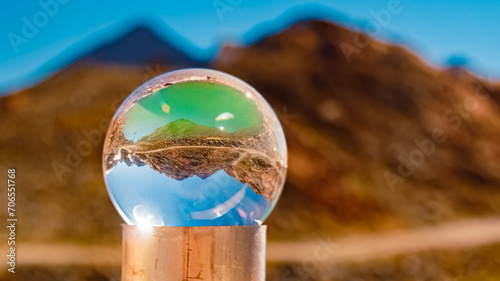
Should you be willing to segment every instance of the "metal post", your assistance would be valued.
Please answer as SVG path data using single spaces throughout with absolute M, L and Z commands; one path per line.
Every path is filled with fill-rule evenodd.
M 128 225 L 122 225 L 123 244 L 122 259 L 122 281 L 186 281 L 190 280 L 219 281 L 265 281 L 265 262 L 266 226 L 217 226 L 195 227 L 148 227 Z

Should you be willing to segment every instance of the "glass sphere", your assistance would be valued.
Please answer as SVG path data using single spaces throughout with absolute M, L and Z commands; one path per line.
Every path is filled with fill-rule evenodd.
M 103 171 L 108 192 L 116 209 L 128 224 L 162 226 L 204 226 L 261 224 L 273 209 L 281 193 L 286 176 L 287 160 L 286 144 L 282 128 L 273 110 L 260 94 L 246 83 L 232 76 L 218 71 L 203 69 L 187 69 L 171 72 L 158 76 L 139 87 L 120 106 L 112 119 L 105 139 L 103 155 Z

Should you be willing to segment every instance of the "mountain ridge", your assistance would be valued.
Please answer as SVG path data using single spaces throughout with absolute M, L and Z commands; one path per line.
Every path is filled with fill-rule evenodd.
M 74 55 L 74 48 L 70 47 L 57 56 L 48 60 L 40 67 L 42 74 L 37 74 L 32 81 L 37 81 L 31 85 L 26 82 L 22 85 L 30 85 L 26 88 L 35 86 L 66 68 L 71 66 L 78 61 L 106 61 L 112 63 L 137 64 L 137 55 L 144 54 L 141 49 L 131 49 L 123 48 L 120 41 L 127 40 L 139 33 L 152 35 L 148 38 L 160 49 L 155 49 L 156 55 L 151 58 L 150 64 L 176 63 L 176 67 L 209 67 L 210 63 L 216 61 L 228 43 L 224 42 L 218 43 L 212 56 L 206 59 L 196 58 L 193 54 L 195 47 L 160 19 L 142 18 L 136 18 L 131 20 L 134 24 L 121 24 L 125 26 L 118 31 L 110 27 L 108 33 L 121 33 L 110 41 L 103 38 L 114 36 L 105 36 L 102 31 L 95 32 L 101 37 L 99 44 L 94 44 L 90 47 L 83 48 Z M 242 35 L 242 40 L 247 47 L 252 45 L 267 37 L 272 36 L 297 23 L 305 21 L 326 21 L 344 28 L 355 27 L 361 23 L 352 19 L 338 11 L 320 4 L 308 3 L 292 7 L 284 12 L 276 18 L 257 25 Z M 17 91 L 2 90 L 0 96 L 16 93 Z M 186 51 L 181 50 L 180 44 L 174 44 L 174 40 L 183 42 Z M 178 58 L 167 52 L 161 52 L 162 45 L 165 50 L 172 50 Z M 113 54 L 108 51 L 110 47 L 119 51 L 119 54 Z M 148 57 L 139 60 L 142 64 L 148 61 Z M 124 55 L 131 54 L 134 55 L 129 58 Z M 61 59 L 61 57 L 69 57 L 69 59 Z M 11 86 L 11 88 L 18 88 L 18 86 Z M 170 41 L 167 37 L 173 37 Z M 74 45 L 83 44 L 79 42 Z
M 220 130 L 214 127 L 199 125 L 193 122 L 183 118 L 170 122 L 163 126 L 158 128 L 150 134 L 145 136 L 138 140 L 139 142 L 144 141 L 150 141 L 170 139 L 185 138 L 195 138 L 198 136 L 224 137 L 228 137 L 229 133 Z
M 141 65 L 151 63 L 169 63 L 178 67 L 183 67 L 202 63 L 189 57 L 186 53 L 175 47 L 170 43 L 159 37 L 151 28 L 146 25 L 137 25 L 136 27 L 128 31 L 123 36 L 109 43 L 102 45 L 78 60 L 85 62 L 96 63 L 109 63 L 129 65 Z

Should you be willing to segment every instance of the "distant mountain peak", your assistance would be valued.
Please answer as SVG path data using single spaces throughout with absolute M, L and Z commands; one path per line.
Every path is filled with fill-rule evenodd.
M 140 141 L 162 140 L 169 139 L 187 138 L 206 137 L 206 136 L 217 137 L 228 136 L 228 133 L 215 128 L 214 127 L 199 125 L 191 121 L 182 118 L 175 121 L 170 122 L 162 127 L 159 128 L 149 135 L 143 137 Z
M 182 51 L 171 45 L 164 40 L 148 27 L 144 25 L 139 25 L 115 41 L 100 47 L 87 56 L 83 58 L 83 61 L 87 61 L 101 63 L 109 63 L 131 65 L 142 65 L 152 63 L 166 63 L 177 66 L 189 66 L 198 65 L 201 63 L 192 59 Z

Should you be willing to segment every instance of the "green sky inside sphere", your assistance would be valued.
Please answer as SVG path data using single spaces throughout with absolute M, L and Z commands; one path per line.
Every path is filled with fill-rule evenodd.
M 226 85 L 205 81 L 187 81 L 173 84 L 139 100 L 137 104 L 131 108 L 125 121 L 124 132 L 126 139 L 136 141 L 162 127 L 172 122 L 183 119 L 201 126 L 209 126 L 228 133 L 232 133 L 242 129 L 256 128 L 262 123 L 263 117 L 256 105 L 245 93 Z

